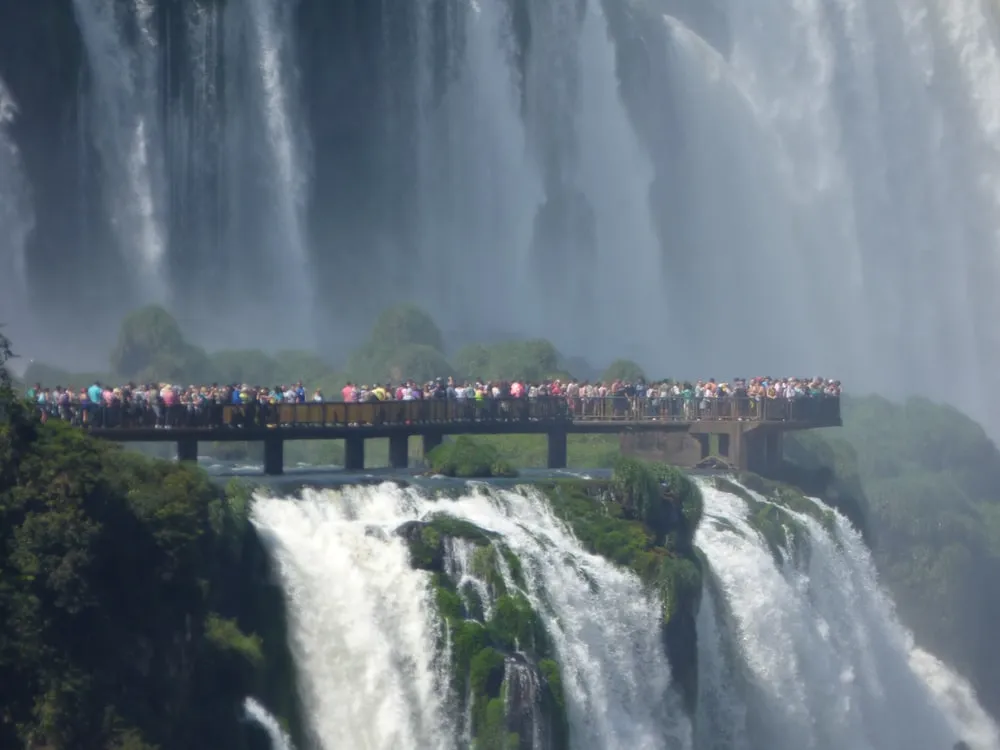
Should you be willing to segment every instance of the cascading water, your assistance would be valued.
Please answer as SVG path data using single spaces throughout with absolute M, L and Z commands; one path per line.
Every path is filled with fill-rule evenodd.
M 159 47 L 153 26 L 154 7 L 150 0 L 135 0 L 131 3 L 108 3 L 101 0 L 74 0 L 73 5 L 87 52 L 94 104 L 90 110 L 93 118 L 88 128 L 93 135 L 105 177 L 102 182 L 105 202 L 122 261 L 133 274 L 147 301 L 165 302 L 168 292 L 165 261 L 168 239 L 164 216 L 166 196 L 162 127 L 158 101 Z
M 257 498 L 251 517 L 275 558 L 288 602 L 292 645 L 299 667 L 303 705 L 319 748 L 455 748 L 465 720 L 452 714 L 446 697 L 447 663 L 437 655 L 440 631 L 432 602 L 428 573 L 411 569 L 408 548 L 396 531 L 404 524 L 442 512 L 496 534 L 521 562 L 527 596 L 549 631 L 560 666 L 573 748 L 583 750 L 680 750 L 690 747 L 690 730 L 670 686 L 670 671 L 660 639 L 661 605 L 645 596 L 638 579 L 599 557 L 586 553 L 535 491 L 471 490 L 458 500 L 430 499 L 413 490 L 387 485 L 325 492 L 305 491 L 301 499 Z M 508 663 L 508 701 L 534 694 L 534 676 Z
M 723 594 L 710 581 L 703 587 L 702 598 L 697 619 L 699 675 L 699 691 L 695 721 L 695 747 L 699 750 L 753 750 L 747 731 L 748 709 L 740 680 L 739 662 L 729 638 L 728 624 L 721 619 L 719 610 L 724 604 Z
M 291 313 L 303 330 L 311 329 L 312 295 L 309 279 L 309 256 L 305 223 L 306 197 L 309 169 L 303 155 L 308 135 L 297 125 L 301 120 L 295 104 L 293 69 L 295 62 L 292 32 L 293 4 L 279 0 L 249 0 L 245 4 L 253 29 L 253 59 L 257 61 L 258 85 L 258 102 L 256 106 L 265 123 L 273 179 L 270 183 L 270 192 L 275 206 L 267 246 L 270 269 L 281 281 L 273 298 L 293 304 Z
M 260 304 L 280 305 L 297 324 L 283 327 L 284 346 L 312 346 L 312 290 L 307 223 L 309 173 L 308 140 L 299 111 L 293 24 L 294 4 L 261 0 L 224 6 L 193 0 L 174 12 L 152 0 L 136 0 L 127 4 L 73 0 L 89 72 L 81 98 L 83 144 L 95 147 L 100 167 L 97 183 L 104 194 L 110 224 L 121 258 L 137 286 L 139 302 L 167 302 L 203 336 L 226 335 L 234 344 L 255 342 L 261 330 L 273 325 L 273 312 Z M 212 302 L 221 294 L 228 299 L 229 312 L 220 319 Z M 243 324 L 232 326 L 232 316 L 241 317 Z
M 27 303 L 26 293 L 27 289 L 25 242 L 32 223 L 31 207 L 26 195 L 20 156 L 17 146 L 7 135 L 7 129 L 17 116 L 17 107 L 4 82 L 0 78 L 0 229 L 0 307 L 0 323 L 6 323 L 12 320 L 23 320 L 23 312 Z
M 295 750 L 290 738 L 277 720 L 265 707 L 252 697 L 247 697 L 244 702 L 244 712 L 247 719 L 259 725 L 267 734 L 271 743 L 271 750 Z
M 665 277 L 664 258 L 651 218 L 650 195 L 654 171 L 633 127 L 621 96 L 616 71 L 616 51 L 601 1 L 593 0 L 587 4 L 579 41 L 580 101 L 577 123 L 579 135 L 579 176 L 585 197 L 594 210 L 597 256 L 592 263 L 579 269 L 580 275 L 591 275 L 600 317 L 615 330 L 619 356 L 647 359 L 651 354 L 644 328 L 635 329 L 634 320 L 668 320 L 668 306 L 663 292 Z M 664 361 L 650 362 L 658 368 L 666 366 Z M 596 318 L 590 325 L 601 325 Z
M 699 483 L 705 500 L 705 516 L 695 540 L 705 553 L 726 607 L 725 618 L 716 606 L 702 612 L 699 635 L 708 639 L 698 649 L 708 683 L 701 690 L 715 696 L 716 720 L 745 716 L 749 744 L 735 744 L 730 747 L 761 747 L 794 750 L 890 750 L 951 748 L 959 738 L 978 750 L 1000 748 L 997 728 L 975 701 L 971 690 L 941 665 L 924 666 L 928 661 L 914 650 L 910 636 L 896 620 L 890 604 L 878 588 L 873 563 L 857 532 L 840 516 L 826 510 L 832 525 L 827 529 L 812 517 L 788 511 L 782 560 L 750 522 L 748 502 L 705 481 Z
M 314 304 L 339 319 L 322 331 L 366 328 L 370 313 L 405 296 L 435 311 L 443 328 L 479 338 L 496 333 L 550 337 L 566 354 L 583 354 L 596 363 L 627 353 L 663 373 L 830 372 L 861 388 L 938 394 L 945 378 L 958 404 L 978 413 L 995 405 L 976 399 L 1000 364 L 997 281 L 1000 277 L 1000 120 L 994 92 L 1000 82 L 1000 27 L 991 0 L 660 0 L 553 0 L 527 3 L 492 0 L 369 4 L 363 14 L 344 2 L 256 0 L 244 3 L 74 0 L 69 20 L 58 11 L 25 29 L 50 31 L 66 59 L 41 67 L 5 35 L 22 33 L 16 23 L 0 28 L 0 71 L 21 107 L 17 141 L 37 221 L 27 284 L 44 291 L 60 273 L 73 278 L 44 304 L 54 315 L 95 304 L 111 318 L 139 299 L 119 300 L 123 285 L 106 272 L 126 260 L 147 299 L 170 299 L 192 332 L 234 346 L 308 344 L 307 324 L 275 319 L 309 317 L 311 284 L 326 291 Z M 782 335 L 758 337 L 735 323 L 748 312 L 767 315 Z M 652 343 L 650 322 L 672 345 Z
M 937 394 L 945 361 L 956 400 L 978 392 L 1000 357 L 996 328 L 982 323 L 997 316 L 1000 153 L 1000 116 L 993 93 L 1000 84 L 1000 28 L 995 8 L 988 0 L 811 0 L 807 2 L 718 0 L 710 13 L 685 12 L 685 23 L 667 16 L 665 52 L 654 55 L 673 106 L 659 121 L 669 136 L 653 143 L 668 198 L 658 205 L 684 251 L 671 260 L 678 272 L 675 302 L 713 300 L 690 333 L 712 344 L 698 357 L 713 369 L 734 366 L 770 372 L 784 368 L 835 371 L 869 387 Z M 734 335 L 719 347 L 718 332 L 729 319 L 747 309 L 767 310 L 783 332 L 771 341 Z M 970 395 L 965 407 L 983 411 Z M 698 274 L 698 269 L 723 269 L 727 272 Z
M 453 328 L 456 317 L 474 320 L 476 326 L 497 326 L 491 315 L 496 306 L 525 295 L 518 282 L 530 273 L 529 250 L 533 218 L 542 199 L 540 177 L 528 154 L 524 126 L 519 116 L 517 78 L 509 62 L 513 54 L 511 22 L 501 2 L 437 2 L 425 0 L 416 3 L 416 50 L 415 99 L 417 108 L 416 143 L 418 178 L 418 241 L 420 286 L 432 291 L 433 310 L 440 313 L 445 329 Z M 491 284 L 454 284 L 454 270 L 461 267 L 490 269 Z M 446 15 L 443 24 L 438 19 L 443 7 Z M 441 34 L 434 33 L 438 25 L 445 27 Z

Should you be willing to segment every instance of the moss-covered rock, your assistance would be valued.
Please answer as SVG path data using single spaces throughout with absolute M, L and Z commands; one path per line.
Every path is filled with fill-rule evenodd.
M 515 477 L 519 474 L 514 468 L 500 457 L 496 449 L 491 445 L 477 441 L 467 436 L 461 436 L 454 440 L 445 442 L 433 449 L 427 456 L 428 467 L 432 473 L 450 477 L 470 478 Z
M 235 483 L 225 492 L 194 466 L 153 460 L 97 440 L 64 423 L 24 421 L 15 412 L 9 424 L 0 424 L 0 608 L 4 615 L 4 656 L 0 661 L 0 698 L 7 720 L 0 723 L 0 747 L 181 747 L 254 748 L 252 733 L 239 719 L 243 699 L 252 694 L 275 715 L 297 742 L 303 738 L 296 694 L 295 668 L 288 650 L 284 601 L 266 550 L 248 520 L 250 497 L 247 487 Z
M 693 710 L 697 694 L 696 636 L 695 622 L 702 588 L 703 562 L 692 541 L 703 512 L 703 501 L 697 486 L 685 475 L 672 467 L 629 459 L 618 461 L 612 480 L 607 482 L 568 480 L 541 483 L 540 488 L 546 493 L 554 510 L 571 528 L 585 548 L 635 572 L 650 591 L 661 599 L 663 610 L 663 638 L 674 676 L 689 710 Z
M 719 489 L 739 497 L 746 502 L 748 510 L 747 521 L 765 540 L 776 562 L 780 565 L 786 557 L 801 561 L 808 552 L 808 532 L 800 516 L 806 516 L 815 520 L 828 531 L 832 531 L 836 523 L 835 512 L 808 499 L 796 488 L 748 473 L 739 474 L 739 483 L 724 477 L 716 477 L 713 481 Z
M 836 524 L 836 515 L 832 509 L 822 506 L 805 496 L 801 490 L 789 484 L 764 478 L 748 472 L 742 472 L 738 477 L 740 483 L 772 502 L 793 512 L 808 516 L 820 523 L 824 528 L 833 529 Z M 731 487 L 738 486 L 731 482 L 725 482 Z
M 462 520 L 440 515 L 423 522 L 408 522 L 397 530 L 410 547 L 413 566 L 432 572 L 431 583 L 439 617 L 442 622 L 442 647 L 450 651 L 452 694 L 460 712 L 469 711 L 476 748 L 504 750 L 523 747 L 532 735 L 524 732 L 526 716 L 535 716 L 524 702 L 537 700 L 546 725 L 538 730 L 553 739 L 549 746 L 557 750 L 567 747 L 568 735 L 562 684 L 544 625 L 522 589 L 523 573 L 519 559 L 495 535 Z M 486 585 L 494 601 L 487 608 L 475 586 L 462 585 L 447 574 L 446 556 L 450 545 L 460 540 L 474 544 L 468 572 Z M 530 675 L 527 683 L 539 686 L 538 695 L 518 695 L 515 703 L 507 700 L 509 663 Z

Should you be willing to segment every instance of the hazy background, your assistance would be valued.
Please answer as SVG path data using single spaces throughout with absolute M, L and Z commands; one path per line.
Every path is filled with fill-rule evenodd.
M 982 397 L 998 368 L 998 231 L 1000 227 L 1000 66 L 996 12 L 988 0 L 417 0 L 404 3 L 363 0 L 54 0 L 0 3 L 0 315 L 23 355 L 81 369 L 104 367 L 121 315 L 141 303 L 161 301 L 180 319 L 189 338 L 209 347 L 315 348 L 334 361 L 365 336 L 373 315 L 393 301 L 411 300 L 432 312 L 452 344 L 517 335 L 549 337 L 566 356 L 585 356 L 597 365 L 627 355 L 658 375 L 793 373 L 840 376 L 851 389 L 946 397 L 997 428 L 1000 409 Z

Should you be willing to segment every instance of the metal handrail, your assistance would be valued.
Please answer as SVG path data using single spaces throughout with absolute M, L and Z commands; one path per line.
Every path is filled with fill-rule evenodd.
M 181 404 L 168 406 L 126 404 L 93 406 L 79 409 L 56 407 L 53 411 L 43 410 L 44 417 L 64 418 L 90 430 L 180 428 L 214 430 L 279 427 L 356 427 L 461 424 L 475 422 L 522 422 L 573 423 L 619 422 L 626 423 L 662 421 L 684 423 L 726 421 L 814 423 L 818 425 L 838 423 L 840 418 L 840 398 L 830 396 L 806 397 L 796 399 L 731 397 L 702 399 L 629 397 L 616 395 L 603 398 L 554 397 L 496 399 L 430 399 L 407 401 L 375 401 L 363 403 L 332 402 L 291 404 L 252 403 L 240 405 L 206 403 L 198 406 Z

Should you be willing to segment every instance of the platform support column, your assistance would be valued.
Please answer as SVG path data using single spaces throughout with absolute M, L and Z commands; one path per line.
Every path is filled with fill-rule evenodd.
M 264 441 L 264 471 L 265 475 L 275 476 L 283 474 L 283 447 L 284 441 L 280 438 L 276 436 L 268 436 Z
M 389 439 L 389 459 L 390 467 L 394 469 L 406 469 L 408 466 L 408 435 L 403 434 L 401 435 L 392 435 Z
M 186 438 L 178 441 L 177 446 L 177 458 L 179 462 L 197 462 L 198 458 L 198 443 L 197 439 L 190 438 Z
M 426 461 L 427 457 L 432 450 L 442 444 L 443 440 L 443 434 L 439 433 L 429 433 L 423 435 L 423 455 Z
M 733 457 L 731 449 L 731 436 L 726 433 L 719 433 L 718 438 L 718 453 L 720 457 L 730 459 Z
M 741 467 L 764 476 L 770 476 L 779 469 L 783 458 L 783 433 L 779 431 L 759 431 L 755 430 L 744 434 L 744 449 L 746 456 L 746 465 Z
M 345 469 L 349 471 L 362 471 L 365 467 L 365 440 L 363 436 L 358 435 L 352 436 L 345 438 L 345 448 L 344 461 Z
M 700 448 L 700 460 L 704 460 L 710 456 L 710 436 L 706 433 L 700 433 L 692 435 L 698 440 Z
M 567 432 L 563 429 L 549 431 L 547 438 L 548 448 L 548 469 L 566 469 L 568 461 Z

